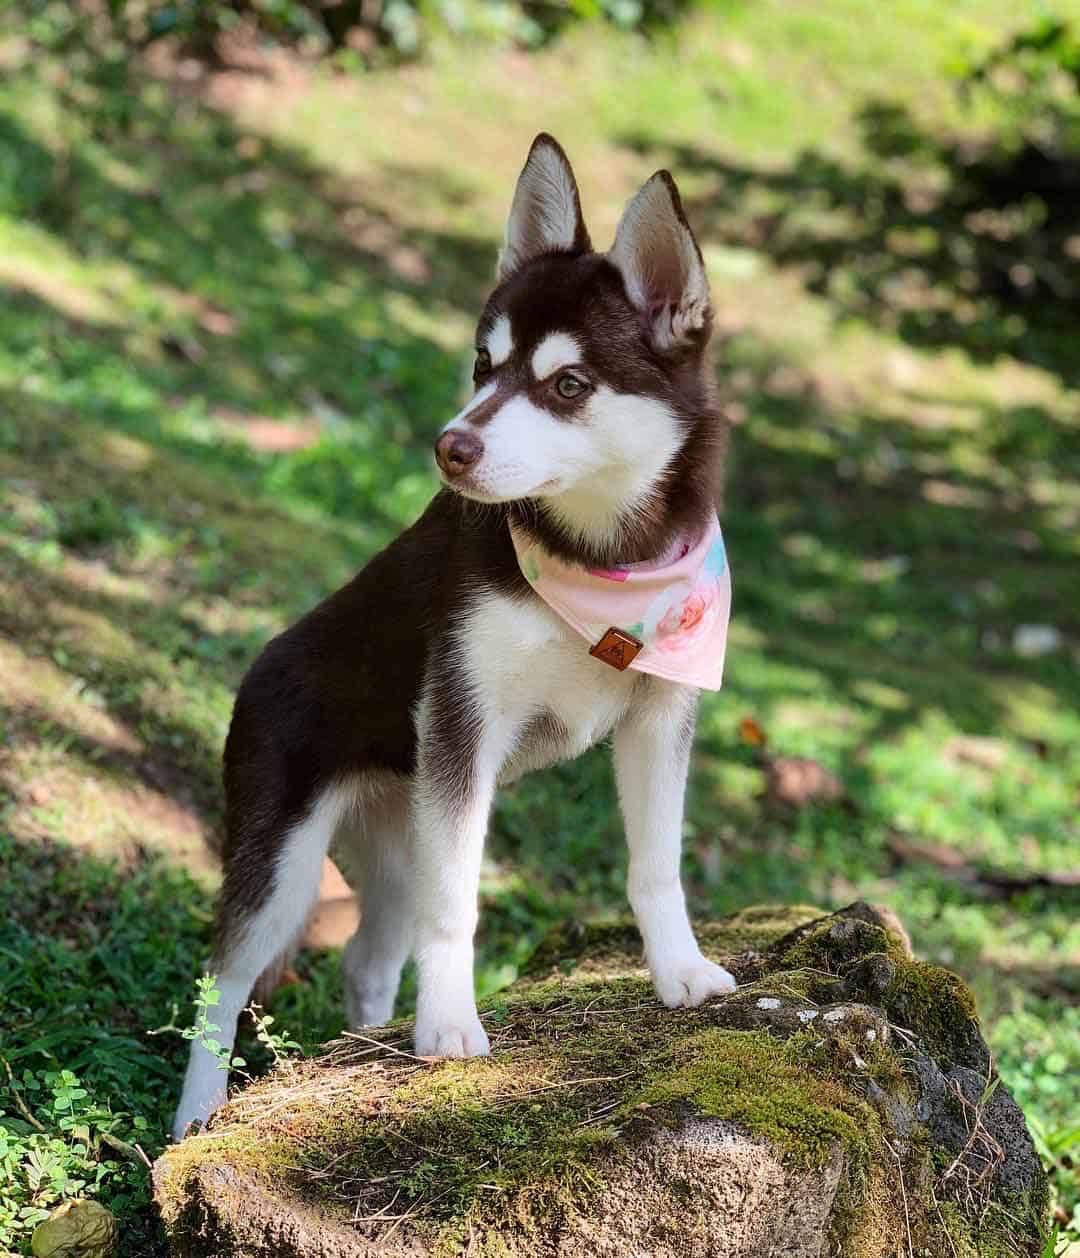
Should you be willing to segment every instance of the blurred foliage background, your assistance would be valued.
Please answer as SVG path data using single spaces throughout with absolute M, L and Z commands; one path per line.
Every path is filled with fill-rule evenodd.
M 548 128 L 570 149 L 596 241 L 610 240 L 623 202 L 660 165 L 675 171 L 710 271 L 718 317 L 715 363 L 735 436 L 724 522 L 737 583 L 728 683 L 704 702 L 686 826 L 689 893 L 700 915 L 767 900 L 838 906 L 860 895 L 897 907 L 923 956 L 956 967 L 972 984 L 1003 1074 L 1025 1109 L 1056 1185 L 1061 1244 L 1078 1241 L 1080 1118 L 1080 379 L 1080 6 L 1064 0 L 1029 14 L 1005 0 L 828 0 L 665 0 L 360 0 L 8 2 L 0 18 L 0 1246 L 26 1254 L 33 1225 L 66 1196 L 97 1195 L 122 1219 L 122 1254 L 161 1254 L 142 1156 L 161 1149 L 186 1045 L 172 1032 L 207 951 L 216 868 L 204 841 L 220 826 L 219 757 L 236 683 L 264 641 L 341 582 L 420 511 L 434 489 L 430 442 L 460 401 L 473 330 L 516 175 L 533 134 Z M 499 987 L 553 921 L 623 911 L 624 855 L 607 757 L 600 751 L 506 791 L 497 808 L 485 873 L 479 987 Z M 335 952 L 305 952 L 272 1011 L 311 1048 L 342 1028 Z

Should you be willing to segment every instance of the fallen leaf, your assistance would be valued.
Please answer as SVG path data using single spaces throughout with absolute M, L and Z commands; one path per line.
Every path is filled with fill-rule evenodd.
M 959 735 L 948 740 L 943 748 L 942 756 L 948 762 L 970 764 L 991 771 L 999 770 L 1007 758 L 1009 749 L 1007 744 L 1002 740 L 991 737 Z
M 766 762 L 766 800 L 799 809 L 813 803 L 834 802 L 843 798 L 846 794 L 845 788 L 838 778 L 813 759 L 801 757 L 775 757 Z
M 198 321 L 203 329 L 215 336 L 230 336 L 235 333 L 237 324 L 235 318 L 225 311 L 212 307 L 206 307 L 199 316 Z
M 764 747 L 768 741 L 762 728 L 754 718 L 748 716 L 741 719 L 739 723 L 739 733 L 741 741 L 745 744 L 753 746 Z

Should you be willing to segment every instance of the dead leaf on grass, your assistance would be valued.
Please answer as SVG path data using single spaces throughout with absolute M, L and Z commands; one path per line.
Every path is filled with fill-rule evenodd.
M 846 797 L 845 787 L 839 779 L 815 760 L 809 758 L 777 756 L 768 758 L 765 765 L 766 783 L 765 795 L 768 802 L 798 809 L 812 804 L 834 802 Z

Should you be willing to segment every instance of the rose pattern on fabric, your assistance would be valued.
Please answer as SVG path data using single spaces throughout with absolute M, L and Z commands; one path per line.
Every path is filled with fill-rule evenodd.
M 714 515 L 700 534 L 682 536 L 658 559 L 607 568 L 578 567 L 549 553 L 525 530 L 510 523 L 510 533 L 521 571 L 539 597 L 584 639 L 590 652 L 614 628 L 643 644 L 627 667 L 702 689 L 717 690 L 721 685 L 731 601 L 731 579 L 718 521 Z
M 679 651 L 711 633 L 716 623 L 721 604 L 719 583 L 714 577 L 708 578 L 703 571 L 701 580 L 694 583 L 686 583 L 662 594 L 648 610 L 643 623 L 645 641 L 660 651 Z
M 726 556 L 721 536 L 717 536 L 710 547 L 697 580 L 686 583 L 664 593 L 650 606 L 644 620 L 644 641 L 663 651 L 678 651 L 709 635 L 713 630 L 721 610 L 722 590 L 720 579 L 726 569 Z

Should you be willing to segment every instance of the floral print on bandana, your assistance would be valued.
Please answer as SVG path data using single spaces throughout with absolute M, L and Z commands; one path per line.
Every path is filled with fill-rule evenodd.
M 702 688 L 720 688 L 731 602 L 731 578 L 718 521 L 713 517 L 701 535 L 679 539 L 663 560 L 606 569 L 585 569 L 564 562 L 547 553 L 528 533 L 511 525 L 511 535 L 521 570 L 537 594 L 591 646 L 601 640 L 610 628 L 618 629 L 645 644 L 628 667 Z
M 642 624 L 642 638 L 648 644 L 653 642 L 658 650 L 676 652 L 714 632 L 718 618 L 723 616 L 726 631 L 729 599 L 725 599 L 725 587 L 722 579 L 725 573 L 726 561 L 722 538 L 718 536 L 708 549 L 703 565 L 695 580 L 681 584 L 663 593 L 650 605 Z

